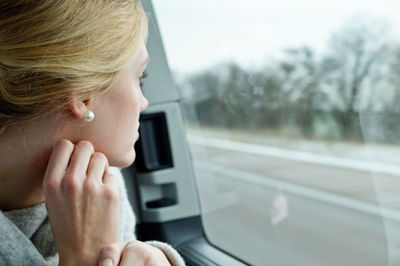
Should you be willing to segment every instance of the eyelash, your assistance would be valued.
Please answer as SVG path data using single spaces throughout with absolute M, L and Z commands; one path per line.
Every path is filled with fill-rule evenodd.
M 145 79 L 148 75 L 147 71 L 144 71 L 142 75 L 139 79 L 140 83 L 140 87 L 144 86 L 143 85 L 143 79 Z

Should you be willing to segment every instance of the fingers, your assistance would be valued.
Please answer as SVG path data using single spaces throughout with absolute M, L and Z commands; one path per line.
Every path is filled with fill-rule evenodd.
M 138 241 L 133 241 L 128 243 L 123 251 L 123 253 L 121 257 L 121 261 L 120 266 L 140 266 L 147 265 L 148 260 L 148 252 L 142 247 L 140 242 Z
M 121 256 L 121 260 L 120 265 L 123 266 L 141 266 L 145 265 L 150 266 L 171 266 L 167 258 L 163 252 L 159 249 L 143 242 L 135 240 L 137 241 L 132 241 L 127 244 Z
M 121 242 L 115 243 L 106 247 L 101 250 L 99 257 L 99 266 L 111 266 L 109 265 L 117 266 L 115 265 L 124 266 L 141 266 L 145 265 L 152 266 L 171 266 L 171 265 L 165 255 L 161 250 L 157 248 L 140 241 L 134 240 L 136 241 L 125 242 Z M 111 260 L 112 260 L 112 264 L 105 264 Z
M 94 148 L 92 144 L 88 141 L 79 141 L 75 146 L 67 171 L 68 173 L 67 177 L 78 178 L 82 178 L 82 179 L 86 178 L 87 171 L 88 167 L 91 157 L 94 152 Z
M 136 252 L 127 252 L 123 254 L 122 261 L 119 265 L 122 266 L 141 266 L 146 265 L 146 263 L 142 257 Z
M 103 177 L 103 183 L 106 185 L 116 186 L 117 185 L 116 178 L 115 176 L 109 173 L 106 173 Z
M 74 150 L 74 145 L 71 141 L 63 139 L 57 142 L 54 147 L 51 155 L 49 161 L 45 174 L 43 184 L 53 183 L 59 183 L 63 177 L 68 166 L 69 161 L 72 154 Z
M 89 179 L 90 179 L 99 183 L 103 183 L 103 180 L 104 176 L 108 174 L 108 168 L 109 166 L 108 161 L 105 155 L 101 153 L 95 152 L 91 157 L 87 171 L 88 180 Z
M 104 182 L 103 178 L 108 172 L 108 161 L 105 155 L 100 153 L 95 153 L 93 145 L 88 141 L 80 141 L 75 145 L 69 140 L 64 139 L 57 142 L 54 147 L 47 166 L 43 182 L 44 190 L 50 187 L 56 188 L 66 176 L 69 179 L 85 179 L 86 177 L 97 178 L 96 182 Z M 71 184 L 78 180 L 69 180 Z M 112 178 L 107 178 L 108 180 Z
M 109 164 L 108 160 L 104 154 L 98 152 L 94 152 L 94 146 L 88 141 L 81 141 L 74 145 L 70 140 L 61 140 L 56 143 L 50 158 L 43 182 L 43 190 L 46 198 L 51 195 L 59 195 L 60 192 L 74 198 L 80 193 L 96 193 L 100 192 L 104 194 L 105 198 L 112 200 L 119 198 L 118 185 L 115 177 L 108 173 Z M 105 185 L 102 190 L 98 185 Z
M 125 248 L 128 243 L 129 242 L 117 242 L 101 249 L 99 257 L 99 266 L 114 266 L 119 265 L 121 257 L 121 254 Z M 112 264 L 107 263 L 111 260 Z

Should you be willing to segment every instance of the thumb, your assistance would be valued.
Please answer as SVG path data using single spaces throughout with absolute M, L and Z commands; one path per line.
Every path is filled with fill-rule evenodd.
M 101 266 L 116 266 L 120 263 L 121 255 L 123 251 L 128 243 L 129 242 L 118 242 L 111 244 L 101 249 L 98 261 L 98 265 Z

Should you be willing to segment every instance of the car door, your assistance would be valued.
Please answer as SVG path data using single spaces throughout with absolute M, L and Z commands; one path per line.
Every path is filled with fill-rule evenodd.
M 135 163 L 131 167 L 121 170 L 126 181 L 130 200 L 136 214 L 138 222 L 136 232 L 139 240 L 158 240 L 167 242 L 174 246 L 182 255 L 188 265 L 242 265 L 242 263 L 209 244 L 204 235 L 201 219 L 201 214 L 191 155 L 186 137 L 181 108 L 180 97 L 178 93 L 169 68 L 155 14 L 151 1 L 142 1 L 149 18 L 149 33 L 147 47 L 151 59 L 146 71 L 147 76 L 143 81 L 143 92 L 150 105 L 140 118 L 139 140 L 136 145 L 137 157 Z

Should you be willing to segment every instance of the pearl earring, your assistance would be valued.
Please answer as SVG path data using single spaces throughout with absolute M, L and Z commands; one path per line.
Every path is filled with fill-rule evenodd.
M 95 116 L 93 112 L 90 110 L 89 110 L 85 113 L 84 118 L 84 120 L 88 122 L 89 122 L 93 121 Z

